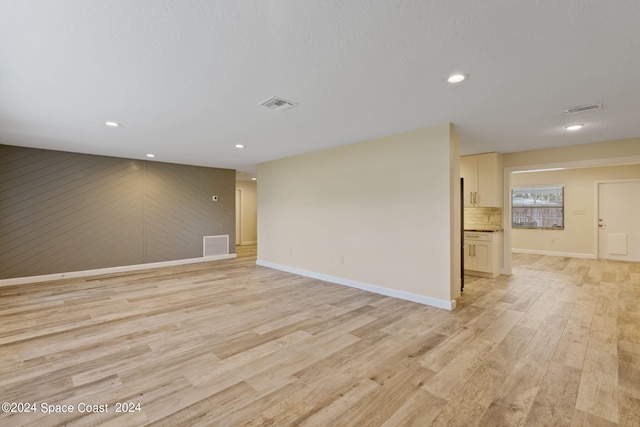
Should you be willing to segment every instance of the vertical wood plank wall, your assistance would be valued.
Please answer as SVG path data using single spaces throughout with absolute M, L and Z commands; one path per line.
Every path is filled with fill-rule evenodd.
M 235 170 L 210 168 L 0 145 L 0 279 L 201 257 L 203 235 L 230 234 L 231 253 L 235 253 Z M 212 195 L 219 195 L 219 201 L 213 202 Z

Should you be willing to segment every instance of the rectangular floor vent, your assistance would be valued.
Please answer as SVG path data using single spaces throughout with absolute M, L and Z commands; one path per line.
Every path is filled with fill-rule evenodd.
M 206 257 L 208 256 L 223 255 L 229 254 L 229 235 L 221 235 L 217 236 L 203 236 L 203 256 Z

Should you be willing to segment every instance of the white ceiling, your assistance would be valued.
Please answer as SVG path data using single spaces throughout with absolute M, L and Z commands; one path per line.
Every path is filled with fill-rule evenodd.
M 0 143 L 139 159 L 152 152 L 159 161 L 255 171 L 255 163 L 451 121 L 462 138 L 462 155 L 491 151 L 510 152 L 640 136 L 640 0 L 563 0 L 348 0 L 301 1 L 293 0 L 0 0 Z M 286 112 L 274 112 L 257 104 L 274 95 L 300 103 Z M 603 110 L 570 117 L 562 113 L 566 107 L 603 102 Z M 465 83 L 455 86 L 446 83 L 446 77 L 457 70 L 471 75 Z M 569 134 L 562 126 L 578 121 L 586 125 L 583 130 Z M 108 119 L 122 123 L 118 128 L 105 127 Z M 242 151 L 233 147 L 238 142 L 247 146 Z

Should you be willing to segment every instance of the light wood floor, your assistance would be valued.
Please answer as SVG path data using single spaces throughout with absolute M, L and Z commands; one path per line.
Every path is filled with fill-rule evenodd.
M 513 276 L 469 281 L 454 313 L 255 266 L 255 247 L 243 247 L 238 259 L 122 274 L 0 288 L 0 401 L 37 404 L 36 413 L 0 414 L 0 426 L 57 425 L 276 426 L 400 426 L 517 426 L 640 426 L 640 264 L 515 254 Z M 42 403 L 73 405 L 74 413 L 41 414 Z M 109 413 L 79 414 L 79 404 L 109 405 Z M 139 402 L 140 412 L 115 413 L 116 402 Z

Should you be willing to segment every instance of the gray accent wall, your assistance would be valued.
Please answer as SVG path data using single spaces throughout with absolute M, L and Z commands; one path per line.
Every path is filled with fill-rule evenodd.
M 0 145 L 0 279 L 202 257 L 202 236 L 228 234 L 230 238 L 230 252 L 235 254 L 235 170 L 182 165 Z M 211 201 L 213 194 L 220 199 L 216 202 Z

